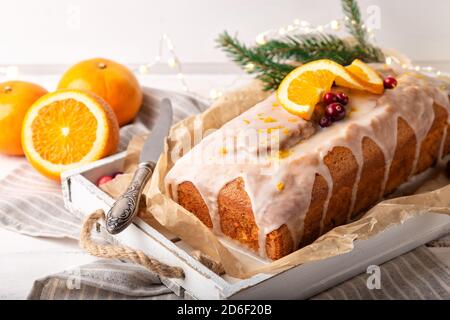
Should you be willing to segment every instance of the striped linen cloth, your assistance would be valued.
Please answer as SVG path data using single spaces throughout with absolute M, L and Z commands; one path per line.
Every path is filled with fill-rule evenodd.
M 70 269 L 35 281 L 28 298 L 33 299 L 178 299 L 159 277 L 140 266 L 115 260 L 98 260 L 96 262 Z M 36 173 L 27 163 L 13 171 L 0 181 L 0 226 L 29 236 L 78 239 L 81 222 L 77 217 L 64 209 L 60 186 Z M 436 258 L 425 245 L 411 252 L 386 263 L 381 266 L 381 289 L 369 290 L 366 285 L 368 274 L 362 274 L 350 280 L 316 296 L 312 299 L 450 299 L 450 281 L 449 266 Z M 173 101 L 175 121 L 204 110 L 206 106 L 198 101 L 175 93 L 147 88 L 143 107 L 134 123 L 121 129 L 121 138 L 120 149 L 125 149 L 132 136 L 146 132 L 155 119 L 155 113 L 153 107 L 156 98 L 168 97 Z M 450 247 L 448 239 L 444 239 L 434 245 Z
M 170 300 L 181 299 L 162 283 L 158 276 L 143 267 L 136 265 L 115 260 L 99 260 L 94 263 L 87 264 L 58 273 L 36 281 L 27 299 L 40 299 L 44 300 L 65 299 L 89 299 L 94 300 L 101 299 L 105 300 L 120 299 L 147 299 L 151 300 L 158 299 Z
M 327 299 L 339 300 L 343 299 L 348 300 L 372 300 L 385 299 L 394 300 L 419 299 L 423 300 L 434 299 L 439 299 L 450 300 L 450 271 L 449 266 L 445 264 L 434 255 L 427 246 L 421 246 L 380 266 L 380 289 L 369 289 L 367 285 L 369 274 L 363 273 L 350 280 L 317 295 L 311 299 L 329 300 Z M 446 244 L 450 249 L 450 237 L 446 237 Z

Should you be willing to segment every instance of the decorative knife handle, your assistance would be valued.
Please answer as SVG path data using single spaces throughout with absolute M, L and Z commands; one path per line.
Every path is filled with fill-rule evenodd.
M 106 223 L 106 229 L 111 234 L 116 234 L 121 232 L 131 223 L 138 212 L 141 195 L 145 186 L 152 174 L 155 166 L 154 162 L 143 162 L 139 164 L 130 184 L 125 193 L 120 196 L 107 214 Z

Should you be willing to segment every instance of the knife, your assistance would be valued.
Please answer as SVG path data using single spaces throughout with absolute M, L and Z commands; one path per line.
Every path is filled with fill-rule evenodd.
M 142 193 L 145 186 L 152 174 L 158 159 L 163 150 L 165 139 L 169 132 L 172 121 L 172 106 L 169 99 L 163 99 L 160 104 L 160 113 L 157 119 L 155 128 L 154 128 L 144 144 L 140 156 L 139 164 L 129 185 L 125 192 L 119 197 L 108 213 L 106 219 L 106 229 L 111 234 L 118 234 L 131 224 L 134 218 L 137 214 L 139 210 L 139 204 Z

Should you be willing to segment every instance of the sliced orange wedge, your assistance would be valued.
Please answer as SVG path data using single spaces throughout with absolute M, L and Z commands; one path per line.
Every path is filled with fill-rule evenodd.
M 31 106 L 24 119 L 22 130 L 22 143 L 26 157 L 34 168 L 47 177 L 54 179 L 59 179 L 61 172 L 102 158 L 116 151 L 119 138 L 119 129 L 117 120 L 111 108 L 101 98 L 88 92 L 77 90 L 60 90 L 55 92 L 44 95 Z
M 351 74 L 342 66 L 335 62 L 327 59 L 321 59 L 305 64 L 295 69 L 286 76 L 281 83 L 277 91 L 278 100 L 287 111 L 291 113 L 299 116 L 306 120 L 310 119 L 314 111 L 315 105 L 319 103 L 324 93 L 329 90 L 334 82 L 345 87 L 361 90 L 365 90 L 364 86 Z
M 355 77 L 364 87 L 368 91 L 377 94 L 381 94 L 384 90 L 383 81 L 376 71 L 360 60 L 359 59 L 355 59 L 350 66 L 345 67 L 347 71 Z M 336 81 L 337 85 L 339 83 Z

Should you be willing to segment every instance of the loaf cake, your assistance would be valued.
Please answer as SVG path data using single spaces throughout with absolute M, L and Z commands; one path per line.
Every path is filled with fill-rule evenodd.
M 434 165 L 445 155 L 450 152 L 450 134 L 448 135 L 450 108 L 447 87 L 441 82 L 418 73 L 408 72 L 397 76 L 398 86 L 379 95 L 342 88 L 332 89 L 346 92 L 350 99 L 347 118 L 323 129 L 313 122 L 292 115 L 280 106 L 274 94 L 207 136 L 197 145 L 175 163 L 165 178 L 166 190 L 175 201 L 194 214 L 216 234 L 226 236 L 263 257 L 278 259 L 311 242 L 334 227 L 347 223 L 372 206 L 414 176 Z

